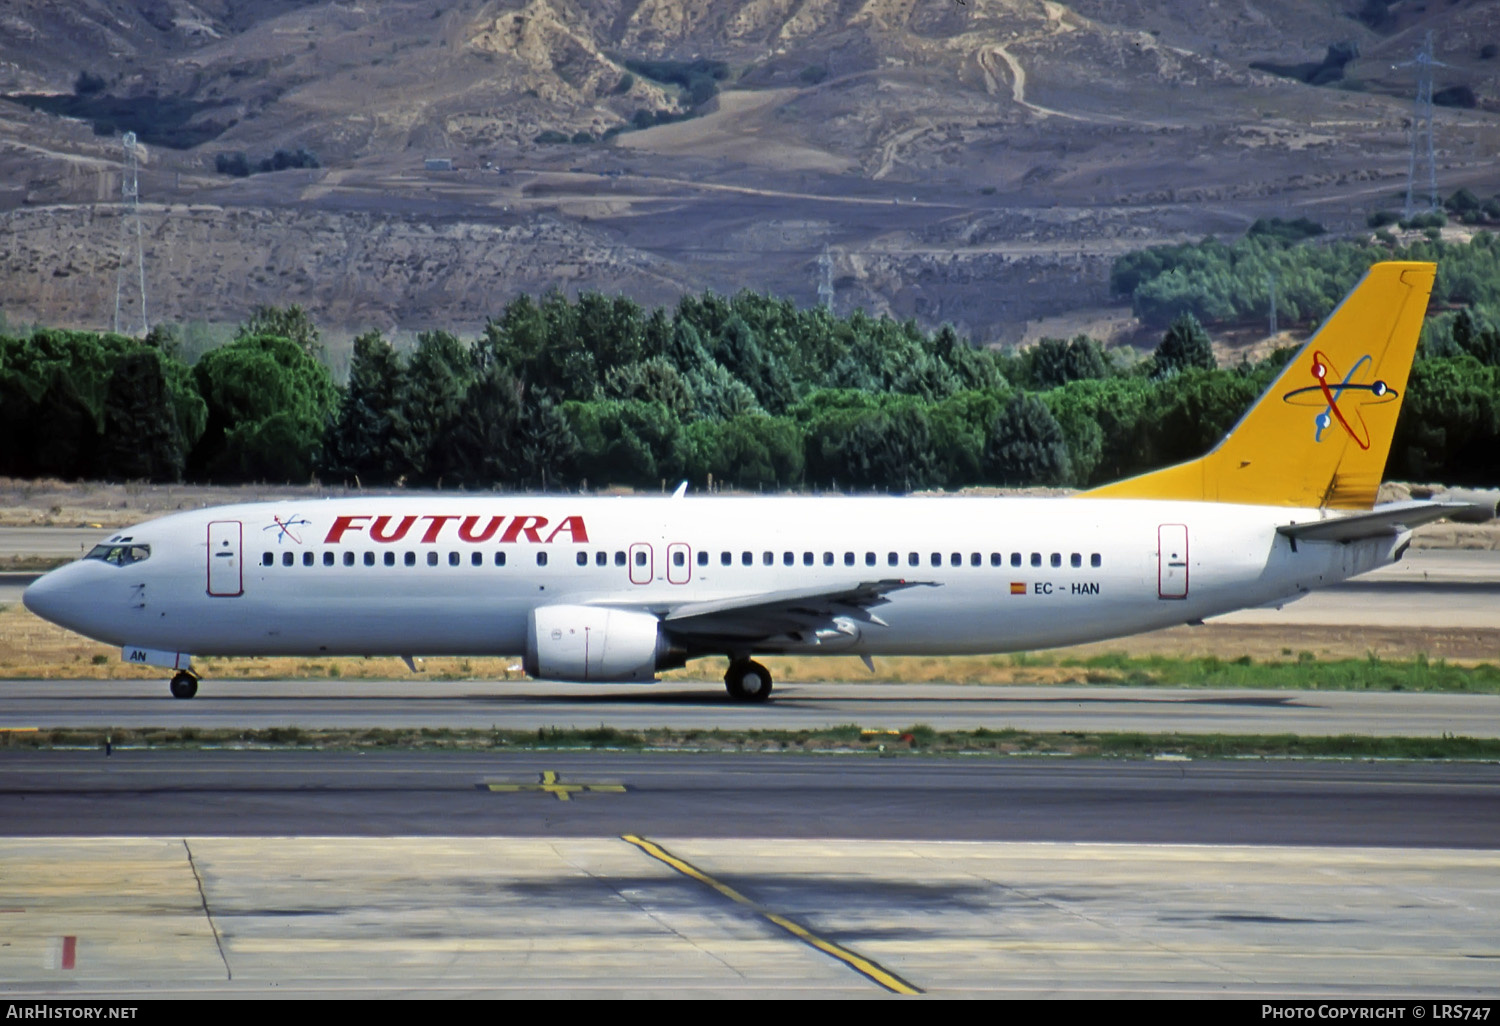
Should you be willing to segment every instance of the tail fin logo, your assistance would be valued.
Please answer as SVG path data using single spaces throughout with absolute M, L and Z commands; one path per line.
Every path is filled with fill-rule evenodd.
M 1378 378 L 1370 381 L 1362 380 L 1372 374 L 1373 363 L 1369 354 L 1362 356 L 1342 379 L 1323 352 L 1315 350 L 1310 371 L 1317 384 L 1291 390 L 1282 396 L 1283 401 L 1294 405 L 1324 408 L 1314 418 L 1314 442 L 1321 442 L 1325 431 L 1336 421 L 1361 449 L 1368 450 L 1371 444 L 1370 434 L 1359 408 L 1364 406 L 1382 404 L 1396 400 L 1398 393 Z M 1345 393 L 1354 393 L 1349 403 L 1344 401 Z

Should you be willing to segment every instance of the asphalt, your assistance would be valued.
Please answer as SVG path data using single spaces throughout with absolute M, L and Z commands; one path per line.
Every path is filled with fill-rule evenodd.
M 868 729 L 903 731 L 919 723 L 943 730 L 1004 729 L 1111 732 L 1500 737 L 1500 696 L 1456 693 L 1127 687 L 1110 685 L 1026 686 L 781 682 L 768 703 L 751 705 L 733 703 L 718 682 L 618 686 L 524 681 L 434 681 L 418 676 L 400 680 L 276 681 L 204 680 L 195 699 L 171 699 L 164 680 L 0 681 L 0 727 L 230 728 L 429 728 L 537 730 L 544 727 L 703 730 L 800 730 L 855 724 Z
M 135 753 L 0 753 L 0 999 L 98 999 L 121 1005 L 161 997 L 1065 997 L 1233 997 L 1271 1000 L 1492 1001 L 1500 911 L 1500 767 L 1313 764 L 964 764 L 957 761 L 786 757 L 691 758 L 611 754 L 338 756 L 257 752 Z

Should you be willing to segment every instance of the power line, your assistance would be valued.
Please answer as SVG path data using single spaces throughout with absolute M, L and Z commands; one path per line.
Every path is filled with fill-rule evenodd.
M 1433 68 L 1450 66 L 1433 58 L 1433 31 L 1429 30 L 1425 33 L 1423 46 L 1414 59 L 1395 66 L 1400 67 L 1416 66 L 1418 70 L 1418 83 L 1411 124 L 1411 146 L 1408 182 L 1404 212 L 1408 220 L 1415 213 L 1414 196 L 1418 172 L 1419 153 L 1424 155 L 1426 166 L 1430 209 L 1437 210 L 1439 206 L 1436 177 L 1434 134 L 1433 85 Z
M 136 133 L 127 131 L 123 136 L 124 160 L 122 172 L 122 206 L 120 240 L 120 257 L 117 270 L 114 319 L 114 333 L 134 333 L 135 319 L 131 316 L 128 323 L 122 323 L 122 308 L 129 302 L 125 297 L 127 269 L 133 261 L 135 267 L 139 296 L 139 337 L 144 338 L 149 331 L 147 316 L 144 268 L 143 235 L 139 209 L 138 182 L 138 147 Z
M 833 270 L 833 262 L 826 244 L 817 262 L 821 276 L 817 291 L 819 303 L 832 312 L 834 303 Z

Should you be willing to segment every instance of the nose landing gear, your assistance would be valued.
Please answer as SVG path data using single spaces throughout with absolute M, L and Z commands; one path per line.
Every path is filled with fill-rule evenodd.
M 772 692 L 773 680 L 771 674 L 762 664 L 748 659 L 739 659 L 731 661 L 724 678 L 727 690 L 732 700 L 740 702 L 764 702 Z
M 170 690 L 173 697 L 181 699 L 190 699 L 196 695 L 198 687 L 198 678 L 188 671 L 180 671 L 172 679 L 170 683 Z

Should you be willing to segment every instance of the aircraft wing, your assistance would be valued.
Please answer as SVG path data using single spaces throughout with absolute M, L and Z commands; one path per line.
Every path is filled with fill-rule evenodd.
M 663 618 L 663 628 L 672 635 L 687 639 L 701 638 L 751 640 L 836 629 L 835 619 L 844 618 L 885 625 L 870 609 L 888 602 L 890 593 L 914 587 L 936 587 L 932 582 L 887 579 L 860 583 L 853 586 L 834 589 L 797 589 L 761 593 L 683 604 L 672 608 Z
M 1476 504 L 1463 502 L 1434 502 L 1413 500 L 1380 505 L 1367 512 L 1279 526 L 1276 531 L 1295 540 L 1343 542 L 1392 535 L 1398 531 L 1458 513 L 1474 513 Z

